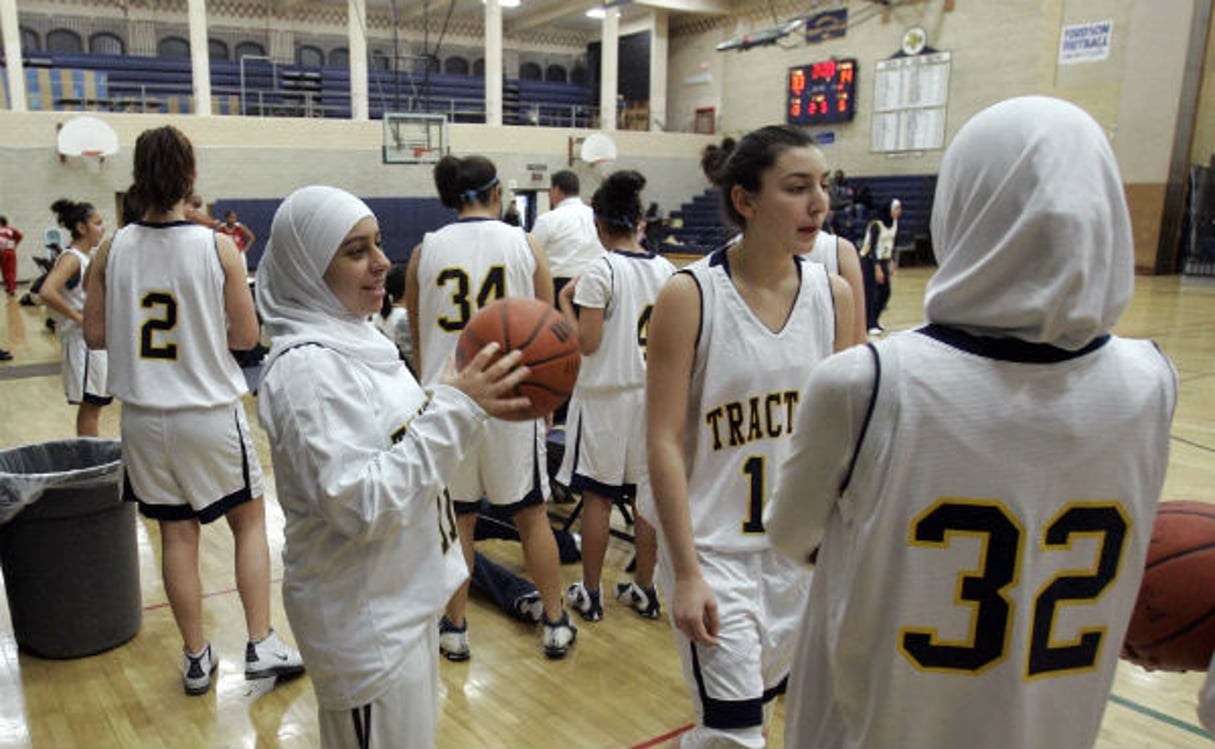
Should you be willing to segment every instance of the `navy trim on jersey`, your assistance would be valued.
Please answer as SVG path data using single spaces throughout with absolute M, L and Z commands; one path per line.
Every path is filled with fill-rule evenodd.
M 740 700 L 723 700 L 710 697 L 706 692 L 698 655 L 698 649 L 696 643 L 689 643 L 693 673 L 702 705 L 704 725 L 709 728 L 725 730 L 748 728 L 763 725 L 763 708 L 765 697 L 759 697 Z
M 929 324 L 914 331 L 932 338 L 952 347 L 983 357 L 1001 361 L 1041 364 L 1058 363 L 1086 355 L 1105 345 L 1112 338 L 1108 333 L 1097 337 L 1079 350 L 1071 351 L 1048 344 L 1029 342 L 1014 338 L 1001 338 L 976 336 L 953 327 L 937 324 Z
M 369 703 L 360 707 L 353 708 L 350 710 L 354 730 L 359 749 L 370 749 L 371 743 L 371 716 L 372 704 Z
M 101 406 L 106 406 L 112 403 L 114 397 L 110 396 L 100 396 L 89 393 L 85 393 L 82 399 L 84 403 Z
M 694 341 L 694 352 L 699 349 L 703 331 L 704 317 L 704 296 L 703 291 L 695 274 L 686 270 L 679 270 L 678 273 L 686 274 L 695 284 L 699 297 L 700 317 L 698 320 L 697 332 Z
M 529 507 L 544 504 L 546 500 L 542 488 L 540 469 L 540 458 L 538 449 L 536 446 L 535 431 L 538 427 L 538 422 L 533 422 L 533 486 L 522 498 L 515 502 L 506 504 L 494 504 L 494 508 L 508 514 L 513 515 Z M 453 509 L 457 515 L 465 515 L 479 512 L 482 506 L 479 499 L 475 501 L 462 501 L 452 500 Z
M 469 217 L 463 217 L 457 218 L 455 223 L 476 223 L 492 221 L 499 221 L 500 219 L 482 216 L 471 216 Z
M 657 254 L 651 251 L 647 251 L 643 253 L 632 252 L 617 248 L 609 251 L 613 254 L 619 255 L 626 258 L 633 259 L 652 259 L 657 257 Z
M 154 229 L 159 229 L 170 228 L 180 226 L 196 225 L 203 226 L 193 221 L 185 219 L 165 222 L 155 222 L 140 220 L 133 222 L 137 225 Z
M 839 493 L 842 495 L 849 485 L 874 412 L 881 382 L 881 361 L 876 347 L 871 343 L 865 343 L 866 347 L 873 356 L 874 364 L 874 377 L 872 390 L 863 420 L 861 429 L 854 446 L 847 471 L 839 486 Z
M 777 697 L 786 693 L 788 684 L 788 676 L 786 675 L 778 684 L 773 687 L 766 689 L 763 694 L 762 700 L 765 705 Z
M 578 472 L 583 422 L 579 414 L 573 449 L 573 459 L 570 484 L 570 490 L 577 492 L 587 490 L 616 502 L 635 496 L 636 484 L 611 485 L 604 483 Z

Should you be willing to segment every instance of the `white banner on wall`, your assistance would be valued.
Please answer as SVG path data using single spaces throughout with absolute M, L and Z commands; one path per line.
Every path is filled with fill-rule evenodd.
M 1058 64 L 1062 65 L 1100 61 L 1109 58 L 1113 24 L 1112 20 L 1106 20 L 1074 25 L 1066 25 L 1062 28 L 1059 51 Z
M 951 52 L 937 52 L 880 61 L 875 65 L 874 100 L 871 136 L 871 150 L 877 152 L 891 152 L 943 148 L 951 63 Z

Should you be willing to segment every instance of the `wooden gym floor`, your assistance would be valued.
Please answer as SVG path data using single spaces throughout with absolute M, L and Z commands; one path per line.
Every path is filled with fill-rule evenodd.
M 159 539 L 156 525 L 137 521 L 144 609 L 142 629 L 132 641 L 104 654 L 76 660 L 48 661 L 18 651 L 6 606 L 0 606 L 0 749 L 71 747 L 316 747 L 315 701 L 307 677 L 267 690 L 267 684 L 244 681 L 242 665 L 245 631 L 232 571 L 232 541 L 223 522 L 204 531 L 202 560 L 207 631 L 221 660 L 216 687 L 202 698 L 184 696 L 179 678 L 180 644 L 159 574 Z M 470 615 L 473 658 L 465 664 L 441 663 L 443 710 L 438 733 L 440 747 L 672 747 L 693 718 L 666 620 L 645 621 L 614 601 L 605 601 L 607 617 L 596 624 L 580 623 L 579 641 L 565 661 L 549 662 L 541 655 L 539 633 L 474 598 Z M 1153 338 L 1173 360 L 1180 374 L 1180 398 L 1172 434 L 1170 470 L 1162 499 L 1212 501 L 1215 482 L 1215 283 L 1172 276 L 1137 278 L 1135 299 L 1117 331 L 1126 336 Z M 74 436 L 74 409 L 64 402 L 58 372 L 58 341 L 44 329 L 44 311 L 8 300 L 0 330 L 0 346 L 13 352 L 14 360 L 0 364 L 0 448 Z M 1196 696 L 1203 674 L 1150 673 L 1121 662 L 1098 747 L 1206 747 L 1211 740 L 1195 721 Z M 272 466 L 251 398 L 247 405 L 269 481 L 267 507 L 274 580 L 274 624 L 288 639 L 292 638 L 280 599 L 282 514 L 273 496 Z M 892 331 L 912 327 L 922 322 L 922 299 L 929 268 L 905 268 L 896 276 L 892 306 L 883 321 Z M 621 578 L 630 553 L 628 543 L 613 539 L 605 571 L 605 588 Z M 490 541 L 479 547 L 512 569 L 523 567 L 517 543 Z M 118 404 L 104 410 L 102 436 L 118 438 Z M 567 584 L 581 577 L 577 564 L 563 567 Z M 772 745 L 782 745 L 779 708 Z

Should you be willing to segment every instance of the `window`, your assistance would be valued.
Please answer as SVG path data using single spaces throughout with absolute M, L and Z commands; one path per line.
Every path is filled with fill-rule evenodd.
M 113 33 L 107 32 L 99 32 L 90 36 L 89 41 L 89 51 L 91 54 L 106 55 L 123 55 L 125 52 L 125 43 L 120 37 Z
M 525 80 L 534 80 L 536 81 L 543 80 L 543 73 L 539 64 L 532 62 L 525 62 L 520 67 L 519 78 Z
M 473 76 L 483 78 L 485 74 L 485 64 L 483 58 L 477 58 L 473 64 Z
M 42 49 L 41 41 L 37 33 L 33 30 L 26 27 L 20 27 L 21 44 L 23 51 L 40 50 Z
M 246 56 L 265 57 L 266 55 L 264 46 L 259 43 L 251 41 L 242 41 L 237 44 L 234 51 L 236 60 Z
M 551 82 L 558 82 L 565 83 L 567 80 L 567 74 L 566 70 L 563 66 L 556 64 L 552 64 L 546 67 L 545 76 L 545 80 Z
M 46 51 L 54 53 L 83 53 L 83 44 L 80 35 L 73 31 L 65 29 L 55 29 L 46 34 Z
M 586 85 L 588 82 L 588 73 L 587 68 L 579 64 L 575 64 L 570 73 L 569 82 L 581 85 Z
M 376 49 L 370 53 L 369 65 L 369 69 L 374 70 L 386 71 L 391 69 L 389 56 L 381 50 Z
M 229 60 L 229 47 L 224 41 L 215 39 L 208 39 L 208 53 L 211 60 Z
M 157 46 L 157 53 L 159 57 L 170 58 L 186 58 L 190 57 L 190 49 L 188 41 L 182 37 L 170 36 L 160 40 Z
M 444 63 L 444 73 L 456 75 L 461 75 L 465 76 L 469 75 L 469 64 L 467 60 L 458 56 L 454 56 L 446 59 Z
M 320 48 L 310 45 L 300 45 L 296 51 L 296 61 L 298 65 L 308 67 L 322 67 L 324 64 L 324 53 Z
M 331 67 L 349 67 L 349 52 L 347 48 L 343 47 L 339 47 L 331 50 L 328 56 L 328 65 Z

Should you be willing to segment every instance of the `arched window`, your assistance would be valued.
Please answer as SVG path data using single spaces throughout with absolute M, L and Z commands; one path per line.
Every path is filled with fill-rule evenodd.
M 383 50 L 375 49 L 370 54 L 369 69 L 376 70 L 386 71 L 391 69 L 390 60 L 389 56 Z
M 42 49 L 40 38 L 37 32 L 27 27 L 20 27 L 20 31 L 21 43 L 23 50 L 29 51 Z
M 545 80 L 551 82 L 558 82 L 565 83 L 567 80 L 567 73 L 565 67 L 557 64 L 549 64 L 545 71 Z
M 328 55 L 328 65 L 331 67 L 349 67 L 349 52 L 347 48 L 343 47 L 331 49 Z
M 125 43 L 118 35 L 108 32 L 98 32 L 90 36 L 89 41 L 89 51 L 92 54 L 105 55 L 123 55 L 125 52 Z
M 473 62 L 472 73 L 474 77 L 484 77 L 485 73 L 485 63 L 483 58 L 478 58 Z
M 46 51 L 54 53 L 83 53 L 83 46 L 81 36 L 74 31 L 66 29 L 55 29 L 46 34 Z
M 469 64 L 467 60 L 462 57 L 456 56 L 447 58 L 444 62 L 444 73 L 456 75 L 461 75 L 465 76 L 469 75 Z
M 184 38 L 175 36 L 170 36 L 162 39 L 158 42 L 157 51 L 159 57 L 168 58 L 186 58 L 190 57 L 190 49 L 188 41 Z
M 322 67 L 324 64 L 324 52 L 318 47 L 311 45 L 300 45 L 296 51 L 296 61 L 298 65 L 308 67 Z
M 240 58 L 248 56 L 261 57 L 266 57 L 265 48 L 260 43 L 251 41 L 242 41 L 237 44 L 234 51 L 235 58 L 239 61 Z
M 543 72 L 539 64 L 532 62 L 521 63 L 519 75 L 520 79 L 525 80 L 533 80 L 538 81 L 543 80 Z
M 588 83 L 588 69 L 580 64 L 575 64 L 570 73 L 569 82 L 576 84 L 583 85 Z
M 227 43 L 221 40 L 215 39 L 208 39 L 208 53 L 211 60 L 229 60 L 229 47 Z

